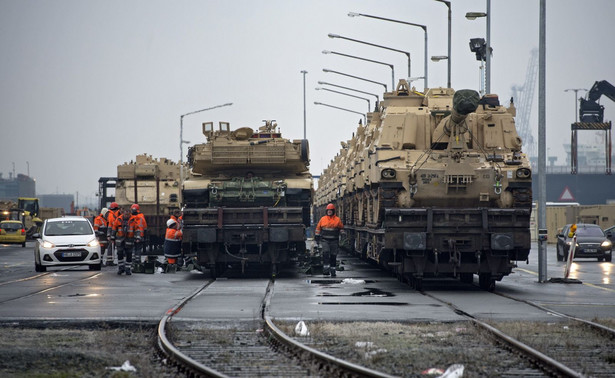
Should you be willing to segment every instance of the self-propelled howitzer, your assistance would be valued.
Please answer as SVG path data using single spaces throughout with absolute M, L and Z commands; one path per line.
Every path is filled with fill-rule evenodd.
M 424 277 L 445 276 L 457 277 L 466 282 L 472 282 L 474 273 L 478 275 L 481 287 L 493 291 L 496 281 L 509 274 L 517 261 L 526 260 L 530 251 L 531 169 L 514 124 L 515 108 L 501 106 L 496 95 L 480 97 L 475 91 L 434 88 L 423 94 L 410 89 L 403 79 L 395 91 L 386 93 L 378 111 L 369 114 L 369 124 L 360 126 L 321 176 L 315 198 L 315 217 L 323 214 L 326 203 L 335 202 L 346 228 L 350 248 L 396 273 L 398 277 L 420 287 Z
M 309 149 L 307 140 L 290 140 L 283 138 L 273 120 L 256 130 L 246 127 L 231 131 L 229 123 L 221 122 L 218 130 L 214 130 L 213 123 L 203 123 L 203 131 L 208 143 L 194 145 L 189 149 L 188 160 L 192 176 L 183 183 L 184 253 L 195 253 L 200 266 L 208 266 L 215 277 L 229 265 L 240 265 L 243 271 L 246 264 L 271 264 L 272 275 L 276 274 L 278 264 L 288 263 L 295 254 L 305 250 L 305 229 L 310 223 L 310 207 L 313 188 L 311 175 L 309 171 Z

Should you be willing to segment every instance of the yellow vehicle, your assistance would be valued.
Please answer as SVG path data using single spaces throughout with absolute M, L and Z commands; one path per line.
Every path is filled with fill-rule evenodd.
M 20 219 L 24 225 L 26 230 L 26 236 L 31 237 L 35 233 L 39 232 L 43 222 L 39 217 L 40 210 L 39 203 L 39 199 L 37 198 L 19 197 L 17 207 L 21 212 Z
M 0 222 L 0 244 L 21 244 L 24 248 L 26 244 L 26 231 L 21 221 L 15 220 L 4 220 Z

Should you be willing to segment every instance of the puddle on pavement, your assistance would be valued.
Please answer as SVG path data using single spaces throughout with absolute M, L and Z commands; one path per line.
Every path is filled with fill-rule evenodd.
M 410 304 L 403 302 L 318 302 L 319 305 L 366 305 L 375 306 L 373 305 L 382 306 L 409 306 Z
M 342 279 L 309 279 L 305 281 L 309 284 L 329 285 L 334 284 L 342 284 L 344 280 Z M 375 283 L 378 281 L 372 280 L 361 280 L 360 284 L 369 283 Z
M 344 297 L 348 296 L 361 297 L 390 297 L 395 296 L 395 294 L 378 289 L 374 288 L 365 288 L 364 291 L 347 294 L 342 295 L 338 294 L 327 293 L 327 292 L 319 294 L 316 296 L 331 297 Z

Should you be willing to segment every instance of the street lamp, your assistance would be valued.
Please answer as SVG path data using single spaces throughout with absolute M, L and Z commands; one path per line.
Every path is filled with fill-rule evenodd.
M 448 79 L 447 84 L 448 88 L 451 88 L 451 24 L 452 16 L 451 5 L 450 1 L 444 0 L 434 0 L 443 3 L 447 6 L 448 10 L 448 61 L 448 65 L 447 69 Z
M 303 75 L 303 108 L 304 122 L 304 138 L 302 139 L 307 139 L 306 136 L 306 81 L 305 76 L 308 72 L 306 70 L 302 70 L 301 72 Z
M 578 121 L 578 114 L 577 110 L 578 98 L 578 91 L 587 91 L 587 89 L 579 88 L 570 88 L 564 90 L 565 92 L 574 91 L 575 93 L 575 107 L 574 105 L 575 113 L 575 123 L 579 122 Z
M 320 105 L 336 109 L 340 110 L 357 114 L 362 115 L 363 117 L 364 124 L 366 124 L 366 114 L 349 109 L 335 106 L 319 102 L 314 102 L 315 105 Z
M 406 25 L 419 27 L 423 29 L 425 37 L 424 46 L 424 81 L 425 91 L 428 87 L 428 39 L 427 26 L 419 24 L 403 21 L 397 20 L 376 16 L 353 12 L 349 12 L 348 15 L 350 17 L 359 17 L 359 16 L 381 20 L 386 21 L 398 23 Z M 410 71 L 407 75 L 410 76 Z
M 180 116 L 180 190 L 182 189 L 183 185 L 183 144 L 191 143 L 183 139 L 183 118 L 189 115 L 222 107 L 232 105 L 232 103 L 227 103 L 225 104 L 219 105 L 199 110 L 187 113 Z
M 393 89 L 395 85 L 394 78 L 394 66 L 395 65 L 384 62 L 377 61 L 346 54 L 333 51 L 323 50 L 322 53 L 325 54 L 333 54 L 342 56 L 356 59 L 370 62 L 389 66 L 391 68 L 392 72 L 392 87 Z
M 318 84 L 323 85 L 327 85 L 335 87 L 352 91 L 369 95 L 376 97 L 376 108 L 377 108 L 379 101 L 379 95 L 359 90 L 347 87 L 329 83 L 328 82 L 318 81 Z
M 402 53 L 406 55 L 408 60 L 408 77 L 412 76 L 411 75 L 411 57 L 410 52 L 400 50 L 375 44 L 368 42 L 358 40 L 330 33 L 328 36 L 330 38 L 336 38 L 343 39 L 363 44 L 388 50 L 397 52 Z
M 325 88 L 316 87 L 315 90 L 323 90 L 339 94 L 355 98 L 360 99 L 367 101 L 368 105 L 368 109 L 367 112 L 370 112 L 371 110 L 371 103 L 369 99 L 363 97 L 357 96 L 350 94 Z
M 359 77 L 344 73 L 328 69 L 324 68 L 326 69 L 323 69 L 323 72 L 328 73 L 333 73 L 357 79 L 384 86 L 385 90 L 386 93 L 387 91 L 387 86 L 386 84 Z
M 486 12 L 467 12 L 465 16 L 468 20 L 474 20 L 478 18 L 486 17 L 486 44 L 485 77 L 485 89 L 487 94 L 491 93 L 490 88 L 491 59 L 490 31 L 490 26 L 491 22 L 490 18 L 491 14 L 491 0 L 486 0 Z

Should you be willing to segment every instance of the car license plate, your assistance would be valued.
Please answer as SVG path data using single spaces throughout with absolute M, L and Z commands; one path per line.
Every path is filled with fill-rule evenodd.
M 583 250 L 583 252 L 588 253 L 593 253 L 597 252 L 597 250 L 592 248 L 587 248 Z
M 63 258 L 64 257 L 81 257 L 81 252 L 66 252 L 62 253 Z

